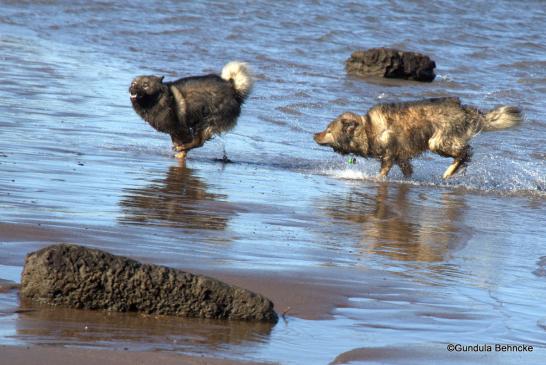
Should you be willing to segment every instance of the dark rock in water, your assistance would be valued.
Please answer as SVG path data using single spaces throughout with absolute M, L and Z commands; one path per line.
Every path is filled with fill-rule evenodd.
M 98 250 L 75 245 L 60 244 L 47 247 L 27 255 L 23 272 L 20 296 L 36 302 L 85 309 L 98 309 L 123 312 L 136 311 L 150 314 L 171 315 L 206 318 L 248 320 L 276 322 L 277 316 L 273 308 L 273 303 L 264 297 L 244 289 L 229 285 L 211 278 L 161 266 L 145 264 L 123 257 L 114 255 Z
M 434 69 L 437 65 L 428 56 L 413 52 L 407 52 L 394 49 L 384 48 L 374 48 L 363 51 L 355 51 L 346 62 L 346 69 L 348 73 L 363 76 L 375 76 L 389 78 L 407 79 L 411 80 L 432 82 L 435 77 Z

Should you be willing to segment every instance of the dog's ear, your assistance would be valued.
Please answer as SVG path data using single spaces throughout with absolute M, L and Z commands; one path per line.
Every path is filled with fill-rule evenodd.
M 353 134 L 357 126 L 357 122 L 354 120 L 346 119 L 344 120 L 343 121 L 343 129 L 344 133 L 346 133 Z
M 163 82 L 164 76 L 161 76 L 159 79 L 160 82 Z

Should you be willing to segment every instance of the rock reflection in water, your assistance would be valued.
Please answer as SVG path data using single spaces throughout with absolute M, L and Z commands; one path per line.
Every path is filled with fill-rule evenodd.
M 166 226 L 194 229 L 224 230 L 229 220 L 236 212 L 234 207 L 225 201 L 226 195 L 209 192 L 207 184 L 194 174 L 193 170 L 184 166 L 171 166 L 165 178 L 156 180 L 151 184 L 143 188 L 131 188 L 125 189 L 126 194 L 120 202 L 123 215 L 118 219 L 123 223 L 127 223 Z
M 471 229 L 463 223 L 463 214 L 466 208 L 462 196 L 451 193 L 436 193 L 429 199 L 424 193 L 416 194 L 414 187 L 404 184 L 390 185 L 386 182 L 378 185 L 375 195 L 365 191 L 355 189 L 346 196 L 335 198 L 328 205 L 328 214 L 337 220 L 347 221 L 359 224 L 362 234 L 358 245 L 360 254 L 379 254 L 397 261 L 408 261 L 433 263 L 445 261 L 451 251 L 462 248 L 471 236 Z
M 16 322 L 16 336 L 27 342 L 80 345 L 106 347 L 127 347 L 132 350 L 151 350 L 155 349 L 189 351 L 208 346 L 212 349 L 222 346 L 239 344 L 249 342 L 264 342 L 270 334 L 273 325 L 265 323 L 256 323 L 244 321 L 216 320 L 209 320 L 177 317 L 141 315 L 133 313 L 119 313 L 70 309 L 58 307 L 51 307 L 26 303 L 22 303 Z

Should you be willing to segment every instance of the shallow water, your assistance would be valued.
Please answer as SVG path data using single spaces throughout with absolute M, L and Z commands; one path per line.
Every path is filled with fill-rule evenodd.
M 427 347 L 419 362 L 432 362 L 448 343 L 523 343 L 538 346 L 534 355 L 520 354 L 527 364 L 546 353 L 545 278 L 546 154 L 545 137 L 546 58 L 546 5 L 539 1 L 479 3 L 400 1 L 333 4 L 310 2 L 299 5 L 246 3 L 157 3 L 19 2 L 0 3 L 0 182 L 0 279 L 17 280 L 26 252 L 59 240 L 86 244 L 151 262 L 206 272 L 233 272 L 251 277 L 315 275 L 339 280 L 341 295 L 351 298 L 334 302 L 329 316 L 317 321 L 296 308 L 273 328 L 242 324 L 160 319 L 143 320 L 127 315 L 84 314 L 44 309 L 18 312 L 17 292 L 0 293 L 0 342 L 11 344 L 57 344 L 142 350 L 157 349 L 295 364 L 343 362 L 343 353 L 360 348 L 402 349 L 410 363 L 413 345 Z M 386 181 L 375 178 L 379 163 L 358 159 L 355 165 L 314 143 L 311 136 L 342 111 L 364 112 L 375 103 L 454 94 L 467 103 L 487 109 L 501 104 L 520 105 L 527 115 L 523 125 L 513 130 L 480 134 L 473 142 L 475 157 L 465 173 L 445 183 L 439 178 L 449 161 L 430 154 L 416 160 L 413 179 L 404 179 L 396 168 Z M 169 137 L 155 132 L 132 111 L 126 88 L 136 74 L 162 74 L 168 79 L 220 70 L 228 60 L 241 59 L 252 65 L 257 82 L 234 131 L 191 153 L 185 168 L 172 159 Z M 343 63 L 354 49 L 388 45 L 427 53 L 437 62 L 437 79 L 429 84 L 396 81 L 370 82 L 346 76 Z M 512 356 L 487 357 L 491 363 L 513 363 Z M 234 164 L 218 163 L 225 151 Z

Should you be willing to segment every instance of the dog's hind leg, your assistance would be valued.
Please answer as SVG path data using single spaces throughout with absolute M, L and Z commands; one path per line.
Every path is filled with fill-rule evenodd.
M 413 172 L 413 168 L 410 161 L 408 160 L 399 160 L 401 161 L 397 161 L 397 163 L 401 170 L 405 178 L 410 178 Z
M 466 166 L 470 161 L 472 154 L 472 150 L 470 146 L 466 145 L 457 153 L 445 154 L 454 157 L 454 161 L 446 170 L 443 175 L 443 178 L 446 179 L 450 178 L 453 175 L 462 167 Z
M 381 176 L 386 177 L 388 174 L 393 165 L 393 161 L 389 158 L 383 158 L 381 161 L 380 177 Z
M 443 175 L 443 179 L 447 179 L 457 172 L 461 165 L 461 161 L 456 159 L 446 170 Z
M 470 161 L 472 154 L 472 150 L 470 146 L 466 144 L 466 139 L 456 137 L 443 133 L 439 133 L 437 132 L 429 139 L 428 144 L 430 150 L 444 157 L 450 157 L 454 158 L 454 162 L 447 168 L 443 175 L 443 179 L 447 179 L 456 173 L 460 168 L 465 166 Z

